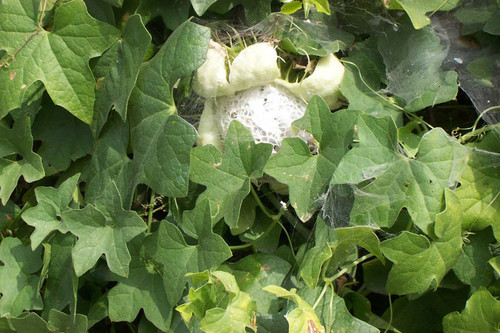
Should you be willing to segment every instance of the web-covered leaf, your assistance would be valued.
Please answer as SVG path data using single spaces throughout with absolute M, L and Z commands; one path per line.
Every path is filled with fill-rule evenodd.
M 35 81 L 42 81 L 48 93 L 56 105 L 60 105 L 84 122 L 91 123 L 93 114 L 93 106 L 95 99 L 95 81 L 88 64 L 90 58 L 98 56 L 112 44 L 119 36 L 119 31 L 112 26 L 96 20 L 87 13 L 85 3 L 79 0 L 64 2 L 55 9 L 53 28 L 49 31 L 38 26 L 38 0 L 5 0 L 0 7 L 0 49 L 6 51 L 8 57 L 12 57 L 14 61 L 5 59 L 9 64 L 0 69 L 0 101 L 1 117 L 5 116 L 7 112 L 20 106 L 26 100 L 25 92 Z
M 368 185 L 361 184 L 360 188 L 355 191 L 355 201 L 350 215 L 352 224 L 365 225 L 375 224 L 381 227 L 391 227 L 402 208 L 406 207 L 414 223 L 425 232 L 429 232 L 429 227 L 433 222 L 436 215 L 442 210 L 444 189 L 454 187 L 458 181 L 466 164 L 468 154 L 466 149 L 439 128 L 434 129 L 428 132 L 422 137 L 415 158 L 410 158 L 401 153 L 397 139 L 397 129 L 391 118 L 376 118 L 363 114 L 358 117 L 358 129 L 359 145 L 346 154 L 335 171 L 332 180 L 332 184 L 359 184 L 368 180 Z
M 35 228 L 30 237 L 32 249 L 36 249 L 41 243 L 52 231 L 57 230 L 65 234 L 68 230 L 64 222 L 61 218 L 63 211 L 70 209 L 69 205 L 73 198 L 79 179 L 79 173 L 64 181 L 57 189 L 52 187 L 38 187 L 34 190 L 37 201 L 37 205 L 28 209 L 22 213 L 22 217 L 25 222 Z
M 301 138 L 285 138 L 282 143 L 279 152 L 270 158 L 264 170 L 268 174 L 275 178 L 280 182 L 288 185 L 290 189 L 290 202 L 302 221 L 308 221 L 320 204 L 319 198 L 326 190 L 334 171 L 351 143 L 354 135 L 354 126 L 357 116 L 356 112 L 342 110 L 332 114 L 324 101 L 320 97 L 314 96 L 309 103 L 304 117 L 294 122 L 295 126 L 313 135 L 314 139 L 313 145 L 319 148 L 317 154 L 313 155 L 308 146 Z
M 5 204 L 16 187 L 19 179 L 22 175 L 26 182 L 33 182 L 42 178 L 45 174 L 40 156 L 33 152 L 33 138 L 31 133 L 30 122 L 30 118 L 25 118 L 14 123 L 14 125 L 11 129 L 1 126 L 0 127 L 0 199 L 5 206 Z M 19 161 L 11 155 L 23 157 Z
M 236 227 L 243 201 L 250 192 L 251 180 L 262 177 L 264 166 L 271 154 L 272 145 L 263 143 L 256 144 L 249 130 L 237 121 L 232 121 L 228 129 L 223 152 L 211 145 L 194 148 L 191 152 L 191 164 L 190 179 L 194 182 L 207 186 L 206 191 L 201 194 L 197 201 L 209 200 L 211 208 L 214 213 L 213 219 L 215 223 L 223 217 L 230 227 Z
M 146 226 L 143 220 L 133 211 L 123 209 L 121 198 L 115 183 L 110 183 L 94 206 L 89 204 L 82 209 L 69 210 L 62 212 L 62 217 L 69 231 L 79 238 L 72 251 L 73 263 L 77 276 L 81 276 L 95 265 L 102 254 L 106 254 L 106 260 L 111 271 L 122 276 L 127 276 L 131 258 L 126 243 L 145 230 Z
M 392 294 L 401 294 L 422 293 L 431 288 L 436 289 L 442 279 L 455 263 L 462 252 L 461 223 L 461 208 L 459 199 L 452 191 L 446 190 L 446 210 L 436 215 L 434 227 L 436 238 L 431 241 L 425 236 L 405 231 L 397 237 L 381 242 L 382 253 L 395 264 L 389 274 L 386 287 L 387 291 Z
M 402 9 L 406 11 L 412 22 L 415 29 L 420 29 L 430 24 L 430 20 L 429 16 L 433 14 L 438 11 L 450 10 L 456 7 L 460 0 L 390 0 L 385 2 L 387 3 L 389 9 Z M 429 13 L 429 15 L 425 14 Z
M 443 71 L 440 67 L 448 52 L 434 31 L 429 27 L 418 30 L 414 30 L 408 22 L 403 20 L 396 31 L 391 27 L 386 27 L 384 31 L 377 35 L 377 48 L 383 59 L 386 68 L 387 90 L 398 98 L 407 111 L 418 111 L 428 107 L 454 99 L 458 91 L 456 71 Z
M 0 274 L 0 292 L 2 296 L 0 299 L 0 317 L 16 317 L 21 314 L 24 310 L 40 309 L 43 307 L 42 300 L 39 294 L 38 288 L 39 276 L 34 274 L 42 268 L 41 247 L 32 252 L 28 245 L 23 245 L 18 238 L 8 237 L 2 240 L 0 244 Z

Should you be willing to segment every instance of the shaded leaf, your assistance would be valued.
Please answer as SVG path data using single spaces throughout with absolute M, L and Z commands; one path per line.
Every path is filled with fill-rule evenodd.
M 10 129 L 0 126 L 0 162 L 0 198 L 4 206 L 16 187 L 19 179 L 22 175 L 26 182 L 33 182 L 42 178 L 45 174 L 40 156 L 33 152 L 32 148 L 33 144 L 33 140 L 30 127 L 30 118 L 25 118 L 14 123 L 14 126 Z M 17 155 L 23 157 L 20 160 L 10 159 L 8 155 Z
M 8 237 L 2 240 L 0 244 L 0 274 L 0 291 L 2 295 L 0 299 L 0 316 L 17 317 L 25 310 L 42 309 L 43 304 L 38 291 L 38 287 L 39 277 L 34 274 L 42 268 L 41 247 L 33 251 L 27 246 L 22 244 L 18 238 Z

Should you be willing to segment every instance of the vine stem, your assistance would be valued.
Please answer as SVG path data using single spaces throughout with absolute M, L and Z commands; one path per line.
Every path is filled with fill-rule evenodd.
M 272 214 L 264 205 L 261 201 L 253 186 L 251 186 L 251 193 L 258 205 L 264 213 L 267 216 L 272 219 L 272 222 L 262 235 L 252 241 L 251 242 L 239 245 L 229 246 L 230 250 L 238 250 L 253 246 L 255 244 L 260 240 L 270 233 L 273 228 L 274 228 L 276 224 L 281 224 L 279 221 L 283 215 L 286 210 L 282 207 L 278 214 Z
M 152 189 L 150 199 L 148 211 L 147 224 L 147 233 L 150 233 L 151 229 L 152 221 L 153 220 L 154 206 L 156 198 L 155 196 L 156 196 L 155 192 Z
M 328 286 L 331 286 L 333 281 L 334 281 L 354 267 L 358 265 L 364 261 L 370 258 L 374 257 L 374 255 L 370 253 L 369 253 L 365 255 L 352 262 L 330 278 L 324 277 L 323 278 L 325 285 L 322 291 L 315 302 L 313 306 L 314 310 L 318 305 L 326 293 Z

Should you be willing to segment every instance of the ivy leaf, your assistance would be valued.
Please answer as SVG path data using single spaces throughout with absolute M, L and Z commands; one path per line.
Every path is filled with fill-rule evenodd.
M 496 239 L 500 241 L 500 225 L 496 222 L 500 221 L 500 170 L 498 166 L 500 163 L 500 142 L 495 135 L 486 135 L 484 139 L 471 150 L 468 164 L 464 171 L 460 180 L 461 185 L 456 191 L 457 196 L 459 197 L 464 208 L 463 223 L 463 229 L 475 232 L 479 231 L 491 225 L 493 229 Z
M 415 29 L 420 29 L 430 24 L 430 20 L 426 13 L 431 13 L 431 15 L 438 11 L 447 11 L 452 9 L 456 7 L 460 0 L 448 0 L 443 2 L 442 0 L 418 0 L 420 1 L 412 0 L 390 0 L 386 1 L 389 9 L 404 9 L 407 13 L 411 20 Z
M 275 178 L 280 182 L 289 185 L 290 201 L 300 219 L 304 222 L 309 220 L 320 204 L 319 198 L 326 190 L 334 171 L 342 157 L 346 153 L 354 135 L 354 125 L 357 114 L 350 111 L 340 111 L 332 114 L 324 101 L 320 97 L 314 96 L 309 103 L 304 117 L 294 122 L 295 126 L 313 135 L 315 142 L 319 147 L 317 155 L 312 155 L 308 146 L 301 138 L 287 138 L 283 140 L 279 152 L 270 158 L 264 170 L 268 174 Z
M 197 289 L 190 289 L 189 296 L 189 302 L 182 304 L 176 308 L 181 314 L 185 321 L 189 323 L 194 313 L 200 319 L 199 326 L 203 332 L 212 333 L 220 332 L 225 333 L 241 333 L 246 332 L 246 327 L 256 332 L 255 319 L 256 304 L 248 294 L 241 291 L 234 276 L 229 273 L 222 271 L 216 271 L 209 273 L 207 271 L 196 274 L 190 274 L 194 284 L 208 279 L 208 282 Z
M 393 224 L 402 208 L 406 207 L 415 224 L 427 234 L 436 215 L 442 210 L 443 195 L 446 188 L 453 187 L 457 183 L 466 164 L 467 156 L 467 150 L 451 138 L 441 128 L 436 128 L 423 135 L 415 158 L 411 158 L 401 154 L 397 140 L 397 129 L 391 118 L 376 118 L 361 114 L 358 119 L 358 125 L 359 146 L 353 149 L 346 154 L 335 171 L 332 181 L 333 184 L 359 184 L 365 181 L 371 181 L 368 185 L 362 186 L 356 192 L 355 201 L 350 215 L 352 223 L 359 225 L 375 224 L 381 227 L 389 227 Z
M 451 313 L 444 317 L 443 322 L 443 328 L 445 333 L 462 332 L 497 332 L 500 326 L 500 301 L 496 300 L 488 291 L 485 287 L 480 287 L 470 298 L 467 302 L 465 309 L 460 313 L 457 312 Z
M 127 150 L 129 142 L 129 131 L 128 124 L 122 121 L 120 117 L 117 113 L 113 113 L 103 129 L 100 138 L 96 142 L 95 149 L 89 164 L 82 176 L 83 180 L 87 182 L 85 193 L 85 198 L 88 203 L 95 203 L 102 194 L 110 182 L 115 182 L 124 203 L 124 207 L 129 207 L 132 199 L 133 189 L 130 188 L 129 168 L 130 160 L 127 155 Z
M 67 169 L 72 161 L 75 161 L 91 152 L 93 148 L 94 139 L 88 125 L 76 118 L 61 107 L 51 105 L 49 106 L 44 106 L 41 111 L 37 113 L 32 129 L 34 139 L 43 142 L 37 152 L 43 159 L 44 164 L 51 166 L 60 171 Z
M 262 177 L 264 166 L 272 151 L 272 145 L 263 143 L 256 144 L 249 130 L 237 121 L 233 121 L 229 126 L 224 144 L 225 148 L 223 153 L 213 146 L 209 145 L 194 148 L 191 152 L 191 164 L 190 179 L 199 184 L 205 185 L 207 189 L 198 197 L 199 202 L 209 199 L 211 208 L 214 212 L 213 217 L 214 223 L 224 217 L 226 223 L 232 228 L 236 227 L 243 201 L 250 192 L 251 180 Z
M 142 65 L 137 78 L 136 86 L 133 90 L 130 99 L 129 106 L 129 113 L 131 128 L 134 129 L 145 119 L 159 112 L 165 112 L 169 115 L 175 114 L 176 110 L 173 98 L 173 92 L 174 86 L 180 78 L 188 76 L 201 65 L 205 61 L 208 48 L 208 43 L 210 39 L 210 29 L 188 21 L 178 27 L 170 36 L 155 56 L 148 62 Z
M 146 118 L 133 132 L 135 138 L 134 147 L 134 158 L 131 172 L 135 178 L 134 184 L 144 183 L 154 190 L 158 194 L 171 197 L 182 197 L 186 195 L 188 191 L 189 163 L 189 152 L 195 143 L 196 139 L 196 131 L 194 127 L 181 118 L 175 115 L 170 115 L 166 112 L 160 112 Z
M 210 35 L 210 29 L 187 21 L 176 29 L 152 60 L 142 65 L 138 75 L 136 86 L 132 92 L 129 104 L 129 116 L 132 132 L 131 142 L 134 152 L 134 161 L 131 173 L 134 178 L 133 186 L 143 182 L 161 195 L 178 197 L 185 196 L 188 190 L 189 152 L 194 144 L 196 137 L 195 129 L 181 118 L 174 115 L 177 111 L 173 98 L 173 92 L 174 86 L 180 78 L 188 76 L 205 61 Z
M 17 317 L 25 310 L 37 310 L 42 309 L 43 305 L 38 290 L 39 277 L 33 274 L 40 270 L 42 266 L 41 252 L 41 248 L 34 251 L 30 250 L 29 246 L 23 245 L 18 238 L 7 237 L 2 240 L 0 244 L 0 274 L 0 292 L 2 296 L 0 299 L 0 317 Z
M 111 271 L 121 276 L 127 277 L 131 258 L 126 243 L 145 230 L 146 226 L 143 220 L 133 211 L 127 211 L 123 209 L 121 197 L 114 181 L 106 187 L 102 196 L 98 198 L 95 206 L 89 205 L 82 209 L 65 211 L 61 214 L 69 231 L 78 237 L 78 241 L 72 251 L 73 264 L 77 276 L 81 276 L 93 267 L 102 254 L 106 254 L 106 260 Z
M 34 312 L 27 312 L 16 318 L 11 318 L 10 321 L 16 332 L 28 332 L 47 333 L 51 333 L 47 327 L 46 321 L 44 320 Z
M 384 32 L 378 35 L 377 47 L 383 59 L 386 68 L 387 90 L 402 100 L 406 111 L 418 111 L 428 106 L 433 106 L 454 99 L 458 91 L 456 71 L 441 71 L 441 65 L 447 54 L 447 49 L 442 45 L 440 40 L 432 28 L 428 27 L 415 31 L 407 21 L 401 21 L 396 33 L 392 27 L 386 27 Z
M 108 71 L 104 77 L 98 78 L 102 81 L 96 93 L 96 102 L 94 108 L 95 112 L 92 124 L 92 129 L 95 134 L 99 133 L 107 119 L 111 107 L 125 120 L 127 116 L 127 104 L 133 88 L 134 88 L 138 73 L 146 52 L 151 43 L 151 37 L 144 25 L 140 15 L 133 15 L 129 17 L 125 26 L 122 39 L 110 50 L 104 56 L 110 57 L 109 64 L 106 68 Z
M 15 60 L 10 62 L 9 66 L 0 69 L 0 101 L 1 117 L 11 110 L 21 106 L 26 98 L 25 92 L 35 81 L 42 81 L 47 91 L 54 103 L 63 107 L 84 122 L 90 123 L 92 119 L 95 96 L 95 81 L 88 64 L 89 59 L 98 56 L 112 44 L 119 36 L 119 31 L 112 26 L 93 19 L 87 12 L 83 1 L 77 0 L 61 3 L 55 11 L 53 28 L 49 31 L 38 27 L 38 1 L 30 0 L 5 0 L 0 7 L 0 49 L 6 50 L 8 57 L 13 56 Z
M 262 289 L 277 296 L 283 298 L 293 301 L 297 307 L 286 314 L 286 318 L 289 324 L 289 333 L 314 332 L 324 332 L 324 327 L 322 326 L 318 317 L 311 305 L 305 301 L 297 294 L 295 288 L 289 291 L 281 287 L 273 285 L 268 285 Z
M 216 2 L 218 1 L 216 0 L 191 0 L 191 3 L 193 8 L 198 16 L 199 16 L 203 15 L 210 6 Z
M 191 6 L 190 1 L 180 0 L 174 0 L 166 2 L 162 0 L 152 0 L 145 2 L 141 2 L 135 13 L 139 13 L 146 24 L 156 17 L 161 16 L 166 27 L 172 30 L 174 30 L 188 19 Z
M 131 252 L 130 272 L 128 278 L 118 277 L 118 284 L 109 291 L 107 296 L 109 303 L 109 318 L 113 321 L 125 321 L 132 322 L 137 316 L 140 310 L 143 309 L 146 318 L 163 331 L 168 331 L 170 324 L 172 313 L 172 307 L 168 301 L 168 297 L 165 291 L 163 278 L 159 273 L 157 267 L 154 266 L 146 255 L 144 244 L 148 244 L 152 237 L 144 237 L 138 236 L 130 244 L 129 248 Z
M 50 259 L 48 275 L 45 287 L 44 298 L 44 309 L 43 316 L 51 310 L 49 309 L 62 310 L 69 304 L 71 312 L 75 310 L 77 298 L 76 295 L 78 287 L 78 282 L 73 267 L 71 252 L 76 238 L 70 233 L 62 235 L 62 234 L 56 236 L 51 243 Z
M 279 305 L 276 300 L 276 298 L 265 292 L 262 288 L 267 285 L 281 285 L 291 267 L 288 262 L 281 258 L 271 254 L 259 253 L 247 256 L 235 263 L 225 263 L 216 269 L 230 273 L 234 276 L 241 291 L 251 295 L 257 306 L 258 313 L 273 313 L 279 311 Z
M 25 118 L 15 123 L 11 130 L 0 125 L 0 156 L 3 158 L 0 158 L 0 201 L 5 205 L 17 185 L 19 179 L 22 175 L 26 182 L 32 182 L 41 179 L 45 174 L 40 156 L 32 151 L 33 141 L 31 133 L 29 118 Z M 15 154 L 21 156 L 22 160 L 12 160 L 7 157 Z
M 434 227 L 434 233 L 436 237 L 432 242 L 425 236 L 405 231 L 397 237 L 381 242 L 382 253 L 395 264 L 389 274 L 386 288 L 388 293 L 397 294 L 423 293 L 430 287 L 436 289 L 440 282 L 457 260 L 461 253 L 462 240 L 461 235 L 461 208 L 459 199 L 452 191 L 446 190 L 446 210 L 436 215 L 436 221 Z
M 208 202 L 204 201 L 199 209 L 192 215 L 187 217 L 194 226 L 198 245 L 188 245 L 179 229 L 174 225 L 166 221 L 161 222 L 158 231 L 151 236 L 148 241 L 148 252 L 153 261 L 160 265 L 163 277 L 165 281 L 165 289 L 167 293 L 167 298 L 170 304 L 176 304 L 182 295 L 184 287 L 187 281 L 185 274 L 195 272 L 200 272 L 211 268 L 220 264 L 232 255 L 228 247 L 223 238 L 212 232 L 210 214 Z
M 52 187 L 39 187 L 35 188 L 35 194 L 38 205 L 30 208 L 23 212 L 22 217 L 27 224 L 33 226 L 36 230 L 30 235 L 32 249 L 36 249 L 41 243 L 52 231 L 57 230 L 65 234 L 68 230 L 65 224 L 61 219 L 63 211 L 70 209 L 69 205 L 73 198 L 79 179 L 79 174 L 76 174 L 62 183 L 57 189 Z
M 52 309 L 49 314 L 49 319 L 47 324 L 47 328 L 52 332 L 77 333 L 83 333 L 87 332 L 88 325 L 88 321 L 86 316 L 78 313 L 74 315 L 64 313 L 54 309 Z
M 315 308 L 315 312 L 326 327 L 325 332 L 353 332 L 374 333 L 381 332 L 373 326 L 359 319 L 352 315 L 346 305 L 345 299 L 334 293 L 332 294 L 332 288 L 327 288 L 325 293 Z M 299 291 L 299 295 L 308 303 L 314 303 L 319 297 L 323 288 L 318 288 L 311 290 L 307 288 L 304 288 Z

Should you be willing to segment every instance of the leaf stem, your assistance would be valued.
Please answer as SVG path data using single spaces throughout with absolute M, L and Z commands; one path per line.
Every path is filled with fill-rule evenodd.
M 250 186 L 252 195 L 259 207 L 268 218 L 274 219 L 276 215 L 271 213 L 264 205 L 260 199 L 253 186 Z M 283 213 L 280 212 L 282 216 Z
M 246 248 L 254 245 L 272 231 L 272 229 L 278 224 L 282 225 L 279 222 L 279 220 L 283 214 L 284 210 L 283 208 L 278 214 L 272 216 L 272 222 L 269 226 L 264 232 L 264 233 L 257 238 L 252 241 L 248 243 L 242 244 L 241 245 L 229 246 L 230 250 L 238 250 Z
M 328 287 L 331 287 L 331 282 L 326 282 L 320 294 L 312 307 L 313 309 L 314 311 L 326 293 Z
M 341 270 L 331 277 L 329 278 L 325 277 L 324 279 L 326 283 L 331 283 L 354 267 L 358 265 L 362 262 L 375 256 L 371 253 L 369 253 L 359 258 L 346 266 Z
M 151 231 L 152 219 L 153 221 L 154 205 L 156 200 L 155 193 L 152 189 L 151 192 L 149 207 L 147 221 L 147 233 L 150 233 Z

